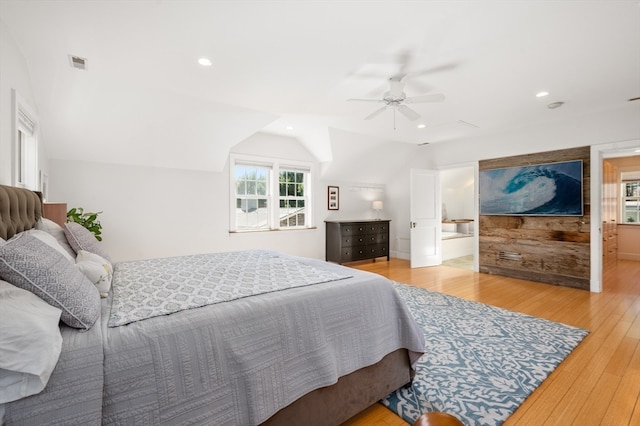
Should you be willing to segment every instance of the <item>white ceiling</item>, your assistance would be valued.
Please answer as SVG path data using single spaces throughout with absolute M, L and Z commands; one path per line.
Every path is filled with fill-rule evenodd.
M 486 135 L 639 104 L 628 99 L 640 96 L 640 1 L 272 1 L 64 1 L 24 1 L 0 0 L 0 18 L 25 57 L 51 158 L 81 159 L 95 157 L 98 150 L 103 161 L 205 170 L 221 170 L 229 148 L 258 131 L 297 137 L 321 161 L 332 160 L 331 129 L 362 135 L 378 143 L 432 143 Z M 373 120 L 363 119 L 381 105 L 346 101 L 350 98 L 382 98 L 388 78 L 401 70 L 407 70 L 406 96 L 441 93 L 447 98 L 441 103 L 411 105 L 422 117 L 413 123 L 400 115 L 388 110 Z M 71 68 L 69 54 L 89 59 L 86 72 Z M 214 61 L 208 69 L 197 64 L 197 59 L 204 56 Z M 545 105 L 558 101 L 566 102 L 560 109 L 550 109 Z M 542 89 L 551 93 L 545 98 L 534 97 Z

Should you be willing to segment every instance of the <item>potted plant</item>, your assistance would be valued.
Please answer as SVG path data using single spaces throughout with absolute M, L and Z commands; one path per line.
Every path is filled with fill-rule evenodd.
M 67 222 L 74 222 L 78 223 L 93 233 L 95 237 L 98 241 L 102 241 L 101 232 L 102 227 L 100 223 L 97 219 L 98 215 L 103 212 L 91 213 L 93 212 L 84 212 L 83 208 L 74 208 L 76 207 L 70 209 L 67 213 Z

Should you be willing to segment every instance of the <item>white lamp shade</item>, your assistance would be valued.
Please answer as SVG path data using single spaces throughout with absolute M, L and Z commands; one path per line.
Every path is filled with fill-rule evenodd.
M 378 201 L 373 201 L 373 209 L 376 210 L 382 210 L 383 208 L 383 201 L 377 200 Z

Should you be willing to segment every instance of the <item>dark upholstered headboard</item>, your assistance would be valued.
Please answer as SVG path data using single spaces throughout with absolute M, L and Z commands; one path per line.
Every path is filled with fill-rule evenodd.
M 43 209 L 41 193 L 21 188 L 0 185 L 0 237 L 6 240 L 10 238 L 15 234 L 35 227 L 36 222 L 42 217 Z

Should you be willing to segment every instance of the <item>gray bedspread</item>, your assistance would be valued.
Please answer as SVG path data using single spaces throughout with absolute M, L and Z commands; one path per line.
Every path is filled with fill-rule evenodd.
M 60 328 L 63 340 L 60 357 L 45 389 L 38 394 L 9 403 L 0 408 L 0 414 L 5 410 L 4 416 L 0 415 L 0 424 L 34 426 L 44 425 L 57 426 L 88 426 L 101 424 L 103 380 L 103 336 L 101 327 L 95 326 L 85 333 L 61 324 Z M 107 308 L 106 302 L 102 308 Z
M 270 250 L 247 250 L 234 252 L 212 253 L 118 263 L 115 267 L 113 279 L 113 300 L 109 323 L 110 328 L 157 316 L 171 314 L 180 311 L 275 291 L 339 280 L 352 275 L 317 268 L 299 261 L 292 257 Z
M 387 354 L 399 348 L 409 348 L 412 365 L 421 356 L 424 346 L 423 334 L 389 280 L 377 275 L 311 259 L 294 258 L 298 261 L 330 273 L 353 275 L 346 279 L 267 293 L 151 318 L 112 328 L 108 326 L 112 296 L 103 300 L 101 323 L 85 334 L 64 327 L 65 349 L 47 387 L 42 393 L 7 405 L 7 424 L 201 425 L 253 425 L 261 423 L 282 408 L 314 389 L 334 384 L 339 377 L 379 361 Z

